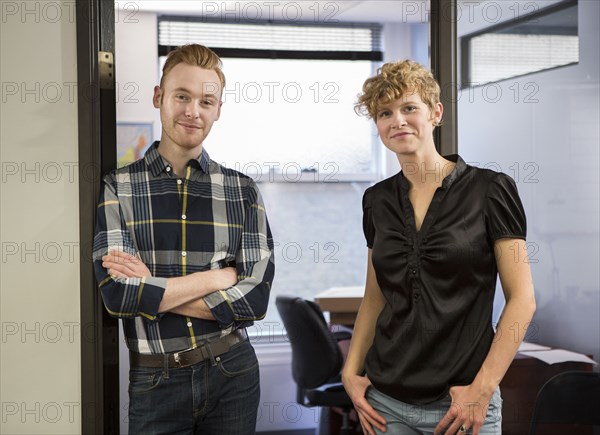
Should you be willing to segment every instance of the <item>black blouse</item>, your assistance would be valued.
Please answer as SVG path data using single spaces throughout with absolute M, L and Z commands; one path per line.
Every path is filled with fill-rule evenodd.
M 450 386 L 471 384 L 486 357 L 493 339 L 492 312 L 497 276 L 497 267 L 494 254 L 494 241 L 500 238 L 526 238 L 526 224 L 525 213 L 514 182 L 508 175 L 469 166 L 457 155 L 445 157 L 457 164 L 443 181 L 442 186 L 436 190 L 420 230 L 416 231 L 413 208 L 408 196 L 409 183 L 402 172 L 367 189 L 363 198 L 363 225 L 368 247 L 372 249 L 372 259 L 378 283 L 387 302 L 377 321 L 374 342 L 367 355 L 365 365 L 367 373 L 375 388 L 400 401 L 420 405 L 430 403 L 446 396 Z M 513 250 L 501 255 L 517 255 Z

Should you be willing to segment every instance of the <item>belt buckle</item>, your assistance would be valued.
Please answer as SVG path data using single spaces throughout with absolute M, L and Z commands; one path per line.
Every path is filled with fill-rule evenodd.
M 181 361 L 181 355 L 190 351 L 194 349 L 192 349 L 191 348 L 178 352 L 174 353 L 173 356 L 175 362 L 179 367 L 180 368 L 184 367 Z

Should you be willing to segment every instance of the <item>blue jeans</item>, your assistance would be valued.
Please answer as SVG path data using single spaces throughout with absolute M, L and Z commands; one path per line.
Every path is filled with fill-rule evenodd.
M 380 414 L 384 417 L 387 423 L 387 434 L 402 435 L 412 435 L 433 434 L 434 429 L 450 408 L 451 400 L 449 395 L 445 398 L 427 405 L 411 405 L 392 398 L 370 386 L 367 391 L 366 398 L 370 405 Z M 501 427 L 502 421 L 501 411 L 503 406 L 499 388 L 497 388 L 491 399 L 483 426 L 480 429 L 480 435 L 501 435 L 502 431 Z M 374 427 L 376 434 L 382 433 Z
M 130 368 L 129 398 L 129 435 L 169 434 L 209 434 L 247 435 L 255 433 L 256 421 L 260 395 L 258 362 L 252 344 L 247 340 L 232 347 L 230 351 L 216 358 L 183 368 L 171 369 L 135 367 Z

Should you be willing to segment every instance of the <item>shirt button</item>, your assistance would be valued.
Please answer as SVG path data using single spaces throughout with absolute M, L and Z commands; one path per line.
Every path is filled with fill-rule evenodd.
M 182 251 L 181 255 L 184 257 L 188 254 L 187 253 L 186 251 Z
M 184 220 L 186 219 L 186 215 L 184 214 L 180 217 Z
M 420 293 L 417 292 L 413 294 L 413 298 L 416 303 L 420 298 Z
M 192 322 L 187 322 L 187 326 L 190 327 L 192 326 Z
M 167 172 L 170 172 L 171 171 L 171 167 L 169 166 L 167 166 L 166 169 Z
M 413 275 L 417 275 L 417 270 L 414 268 L 411 269 L 411 274 Z
M 181 179 L 177 179 L 177 184 L 180 185 L 182 184 L 182 180 Z

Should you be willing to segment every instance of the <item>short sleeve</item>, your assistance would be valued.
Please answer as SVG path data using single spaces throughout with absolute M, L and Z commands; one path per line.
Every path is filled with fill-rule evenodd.
M 504 173 L 498 173 L 491 182 L 488 188 L 486 200 L 487 204 L 486 209 L 486 219 L 487 233 L 492 241 L 502 238 L 513 238 L 526 239 L 526 218 L 524 208 L 519 196 L 516 185 L 513 179 Z
M 373 195 L 372 188 L 368 188 L 365 192 L 363 196 L 362 207 L 363 205 L 363 229 L 367 244 L 367 248 L 372 248 L 374 239 L 375 231 L 372 216 L 372 197 Z

